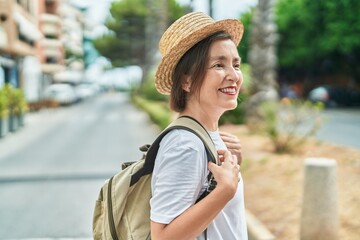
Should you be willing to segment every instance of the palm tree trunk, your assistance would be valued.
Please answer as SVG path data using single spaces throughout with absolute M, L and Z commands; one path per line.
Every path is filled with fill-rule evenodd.
M 168 0 L 146 0 L 146 5 L 149 10 L 149 14 L 146 18 L 145 37 L 146 35 L 145 58 L 146 60 L 144 66 L 142 66 L 143 74 L 142 81 L 142 85 L 146 81 L 151 71 L 160 59 L 160 54 L 158 48 L 158 44 L 161 36 L 167 27 L 168 19 Z
M 277 28 L 274 22 L 274 17 L 273 8 L 274 0 L 259 0 L 252 19 L 252 25 L 250 34 L 251 38 L 251 45 L 249 53 L 249 60 L 251 67 L 251 83 L 250 98 L 247 107 L 247 116 L 249 121 L 253 121 L 260 118 L 259 109 L 260 105 L 264 102 L 274 101 L 278 100 L 278 88 L 276 79 L 277 77 L 276 69 L 277 65 L 276 46 L 277 40 Z

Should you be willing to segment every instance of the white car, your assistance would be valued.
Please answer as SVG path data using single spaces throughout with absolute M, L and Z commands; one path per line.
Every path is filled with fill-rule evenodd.
M 98 93 L 98 91 L 95 87 L 95 85 L 91 84 L 84 83 L 76 86 L 75 89 L 77 96 L 79 100 L 83 100 L 94 96 Z
M 76 93 L 74 87 L 68 84 L 59 83 L 57 84 L 53 84 L 51 85 L 45 90 L 44 95 L 45 99 L 55 101 L 62 105 L 68 105 L 73 103 L 76 102 L 77 98 Z

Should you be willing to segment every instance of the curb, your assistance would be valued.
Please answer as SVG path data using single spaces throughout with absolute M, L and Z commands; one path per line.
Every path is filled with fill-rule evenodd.
M 246 210 L 245 210 L 247 225 L 248 236 L 249 240 L 276 240 L 275 236 L 268 230 L 264 224 L 253 215 L 250 211 Z

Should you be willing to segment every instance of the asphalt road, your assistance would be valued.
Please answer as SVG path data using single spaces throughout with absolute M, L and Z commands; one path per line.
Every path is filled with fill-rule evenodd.
M 73 106 L 52 110 L 43 110 L 37 113 L 28 114 L 24 128 L 0 140 L 0 239 L 54 238 L 87 239 L 92 239 L 91 227 L 94 204 L 104 180 L 114 174 L 123 161 L 136 160 L 140 158 L 141 152 L 136 149 L 143 144 L 150 143 L 158 132 L 156 127 L 152 125 L 145 114 L 137 110 L 129 104 L 126 96 L 122 94 L 109 93 Z
M 360 108 L 338 108 L 336 109 L 326 109 L 323 114 L 323 124 L 315 136 L 320 140 L 345 146 L 360 149 Z

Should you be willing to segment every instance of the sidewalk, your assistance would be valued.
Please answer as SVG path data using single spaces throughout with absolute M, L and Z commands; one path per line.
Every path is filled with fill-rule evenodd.
M 39 111 L 35 112 L 30 112 L 26 114 L 24 120 L 25 124 L 14 132 L 7 133 L 7 135 L 0 139 L 0 161 L 4 159 L 10 155 L 14 152 L 26 146 L 51 128 L 55 127 L 58 122 L 63 120 L 67 109 L 57 108 L 59 109 L 43 109 Z

